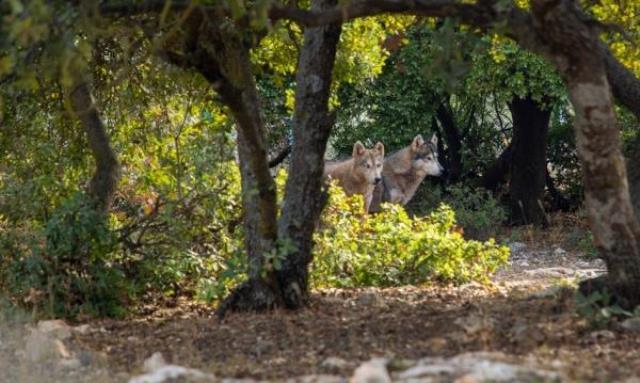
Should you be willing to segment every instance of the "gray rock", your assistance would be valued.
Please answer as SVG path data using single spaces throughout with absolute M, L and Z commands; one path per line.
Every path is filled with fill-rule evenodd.
M 350 380 L 350 383 L 391 383 L 391 378 L 386 367 L 387 359 L 381 358 L 375 358 L 360 365 L 354 372 Z
M 211 374 L 208 374 L 198 370 L 175 365 L 167 364 L 161 353 L 157 352 L 144 361 L 143 369 L 146 373 L 141 375 L 135 376 L 129 379 L 128 383 L 160 383 L 173 381 L 177 379 L 181 379 L 180 381 L 190 382 L 211 381 L 216 378 Z
M 87 334 L 93 330 L 88 324 L 84 324 L 74 327 L 73 326 L 73 331 L 74 331 L 82 335 L 86 335 Z
M 37 323 L 37 330 L 43 333 L 45 333 L 57 339 L 63 340 L 69 338 L 72 330 L 71 327 L 61 320 L 45 320 Z
M 347 367 L 349 364 L 347 361 L 341 358 L 337 357 L 328 357 L 321 363 L 321 367 L 326 371 L 336 372 Z
M 621 327 L 626 330 L 634 332 L 640 332 L 640 317 L 633 317 L 623 321 L 621 324 Z
M 596 339 L 604 339 L 613 340 L 617 337 L 616 336 L 612 331 L 606 330 L 601 330 L 599 331 L 595 331 L 590 334 L 591 338 Z
M 150 372 L 158 369 L 166 365 L 166 362 L 163 356 L 160 352 L 155 352 L 148 358 L 143 362 L 143 371 L 148 372 Z
M 62 341 L 51 336 L 36 329 L 32 329 L 31 333 L 25 337 L 25 345 L 24 356 L 29 362 L 39 363 L 48 360 L 53 360 L 66 358 L 70 358 L 71 354 L 67 349 Z
M 567 253 L 568 252 L 560 247 L 558 247 L 554 249 L 553 254 L 554 256 L 559 257 L 565 256 Z
M 59 364 L 62 368 L 70 370 L 74 370 L 79 368 L 83 366 L 82 365 L 81 361 L 75 358 L 70 358 L 72 359 L 63 359 L 59 361 Z
M 426 358 L 422 360 L 414 367 L 394 375 L 394 380 L 400 382 L 429 382 L 436 381 L 473 382 L 521 382 L 557 380 L 561 377 L 555 372 L 528 366 L 523 366 L 505 362 L 500 359 L 506 359 L 505 354 L 477 352 L 461 354 L 451 358 Z
M 527 246 L 527 245 L 521 242 L 513 242 L 508 245 L 508 246 L 512 254 L 517 254 L 521 252 L 528 247 Z

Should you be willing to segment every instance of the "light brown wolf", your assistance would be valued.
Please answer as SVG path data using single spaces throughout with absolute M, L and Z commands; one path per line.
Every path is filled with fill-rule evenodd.
M 379 211 L 380 202 L 388 202 L 405 205 L 411 200 L 420 184 L 427 175 L 437 176 L 441 175 L 444 169 L 438 160 L 437 139 L 435 133 L 429 141 L 425 141 L 421 135 L 417 135 L 409 146 L 390 155 L 384 161 L 382 176 L 383 180 L 375 188 L 369 212 Z
M 365 202 L 365 211 L 369 210 L 374 188 L 382 179 L 382 172 L 384 157 L 384 145 L 378 141 L 372 149 L 367 149 L 359 140 L 353 147 L 352 158 L 346 160 L 334 162 L 326 162 L 324 169 L 324 177 L 330 179 L 336 179 L 347 195 L 359 194 L 363 195 Z

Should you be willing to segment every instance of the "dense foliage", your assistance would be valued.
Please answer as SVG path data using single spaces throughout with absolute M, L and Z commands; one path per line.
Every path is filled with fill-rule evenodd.
M 128 25 L 61 2 L 13 1 L 0 4 L 0 156 L 0 292 L 14 302 L 54 316 L 119 315 L 141 299 L 197 293 L 204 301 L 217 301 L 245 277 L 240 180 L 236 162 L 234 123 L 209 82 L 197 74 L 171 66 L 155 53 L 168 28 L 165 17 L 140 17 L 140 24 Z M 582 199 L 581 175 L 572 131 L 573 113 L 559 78 L 547 62 L 494 35 L 483 36 L 449 21 L 437 22 L 413 17 L 386 16 L 355 20 L 344 27 L 339 46 L 330 104 L 338 114 L 331 146 L 335 154 L 348 155 L 356 139 L 369 144 L 382 140 L 388 153 L 407 145 L 415 135 L 436 132 L 441 138 L 442 160 L 447 167 L 457 155 L 461 163 L 458 183 L 441 188 L 425 183 L 410 207 L 411 217 L 397 206 L 388 207 L 380 214 L 363 219 L 360 201 L 334 190 L 318 234 L 312 278 L 316 286 L 390 285 L 434 281 L 483 280 L 505 261 L 506 251 L 492 242 L 464 241 L 455 222 L 471 237 L 487 239 L 506 218 L 499 202 L 501 195 L 478 189 L 478 180 L 512 140 L 512 122 L 507 103 L 515 97 L 528 96 L 553 111 L 549 130 L 548 170 L 558 190 L 578 206 Z M 295 23 L 281 22 L 267 28 L 251 55 L 271 157 L 291 143 L 296 61 L 302 41 L 302 31 Z M 94 211 L 85 191 L 94 170 L 87 139 L 69 106 L 68 87 L 78 76 L 91 79 L 98 108 L 119 160 L 121 176 L 114 202 L 107 214 Z M 600 19 L 619 23 L 633 34 L 638 32 L 637 6 L 625 8 L 607 1 L 591 5 L 591 12 Z M 638 74 L 638 50 L 619 33 L 609 32 L 606 37 L 616 55 Z M 627 111 L 619 110 L 624 144 L 635 138 L 637 122 Z M 231 1 L 237 16 L 247 12 L 246 4 Z M 269 2 L 258 2 L 257 11 L 265 12 Z M 278 253 L 265 255 L 278 266 Z M 148 28 L 161 31 L 150 37 Z M 438 207 L 444 200 L 451 208 Z
M 322 287 L 387 286 L 423 283 L 429 281 L 452 282 L 459 283 L 473 280 L 483 282 L 500 266 L 505 264 L 509 255 L 508 248 L 498 245 L 492 240 L 485 242 L 466 240 L 456 229 L 455 211 L 443 204 L 426 217 L 409 217 L 403 208 L 397 205 L 384 205 L 381 212 L 367 217 L 364 213 L 362 196 L 347 197 L 340 188 L 332 188 L 329 204 L 324 212 L 321 229 L 317 234 L 311 277 L 315 286 Z

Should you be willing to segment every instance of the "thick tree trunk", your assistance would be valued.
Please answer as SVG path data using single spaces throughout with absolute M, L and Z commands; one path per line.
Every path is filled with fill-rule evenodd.
M 640 134 L 638 134 L 632 145 L 633 146 L 627 158 L 628 179 L 631 199 L 635 214 L 637 219 L 640 219 Z
M 296 80 L 297 84 L 294 120 L 294 142 L 281 217 L 279 223 L 279 238 L 281 242 L 290 245 L 283 267 L 278 271 L 278 279 L 286 307 L 291 308 L 301 307 L 306 302 L 308 289 L 308 268 L 312 258 L 312 236 L 327 198 L 327 193 L 321 190 L 325 148 L 334 120 L 334 115 L 329 112 L 328 107 L 334 62 L 341 31 L 341 24 L 315 28 L 307 28 L 304 33 L 304 42 L 299 61 Z M 333 0 L 312 0 L 312 9 L 324 9 L 334 6 L 337 2 Z
M 532 7 L 537 33 L 550 45 L 549 55 L 559 69 L 567 84 L 570 96 L 576 115 L 575 128 L 578 154 L 582 164 L 585 192 L 585 201 L 590 225 L 596 245 L 607 266 L 606 284 L 626 308 L 640 304 L 640 227 L 634 213 L 630 198 L 624 160 L 620 149 L 619 136 L 605 65 L 602 57 L 594 52 L 599 52 L 600 43 L 595 32 L 588 27 L 578 12 L 574 3 L 568 0 L 532 0 Z
M 545 187 L 547 137 L 550 115 L 550 110 L 544 110 L 528 95 L 526 98 L 515 97 L 509 103 L 513 121 L 512 155 L 510 162 L 510 175 L 509 192 L 511 224 L 525 224 L 546 225 L 546 216 L 542 204 Z
M 217 80 L 218 92 L 231 111 L 236 121 L 238 134 L 237 141 L 242 182 L 242 196 L 244 213 L 245 245 L 249 262 L 249 280 L 232 292 L 228 298 L 221 304 L 220 313 L 224 314 L 226 310 L 259 311 L 270 309 L 281 304 L 274 267 L 265 256 L 275 250 L 277 235 L 277 204 L 275 183 L 269 171 L 263 120 L 251 67 L 248 50 L 236 34 L 223 32 L 215 25 L 209 27 L 213 36 L 208 42 L 217 47 L 214 58 L 222 76 Z M 216 64 L 210 62 L 202 64 L 211 66 Z
M 249 47 L 242 33 L 236 29 L 232 22 L 222 15 L 193 12 L 185 23 L 184 34 L 176 34 L 168 42 L 164 53 L 169 61 L 180 66 L 195 68 L 210 82 L 234 117 L 238 134 L 237 141 L 242 182 L 243 220 L 245 232 L 245 244 L 249 267 L 249 280 L 235 289 L 220 306 L 219 314 L 224 315 L 227 310 L 258 311 L 269 309 L 282 304 L 273 265 L 267 256 L 276 252 L 277 230 L 277 204 L 275 183 L 269 171 L 262 112 L 259 105 L 255 81 L 251 69 Z
M 441 125 L 443 131 L 444 141 L 446 142 L 447 150 L 446 149 L 447 160 L 445 166 L 448 181 L 454 183 L 458 181 L 462 174 L 462 164 L 461 149 L 462 151 L 461 135 L 450 108 L 449 97 L 447 101 L 440 104 L 436 111 L 436 116 Z
M 71 89 L 69 95 L 70 104 L 74 114 L 78 117 L 87 136 L 92 155 L 96 163 L 96 169 L 89 186 L 88 193 L 93 200 L 97 209 L 103 212 L 107 211 L 117 188 L 119 176 L 119 165 L 115 154 L 110 145 L 110 141 L 103 123 L 95 106 L 89 85 L 85 82 L 80 82 Z

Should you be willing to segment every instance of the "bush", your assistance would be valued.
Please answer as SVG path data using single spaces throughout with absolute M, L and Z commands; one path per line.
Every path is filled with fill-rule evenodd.
M 484 242 L 465 240 L 462 235 L 455 231 L 455 215 L 452 209 L 444 204 L 428 216 L 410 218 L 401 206 L 384 204 L 381 212 L 374 215 L 364 216 L 362 196 L 347 197 L 339 187 L 332 187 L 330 201 L 323 214 L 322 227 L 315 236 L 316 243 L 311 278 L 314 287 L 391 286 L 395 285 L 418 284 L 431 281 L 460 283 L 472 280 L 486 282 L 490 274 L 507 261 L 509 251 L 506 247 L 497 245 L 491 240 Z
M 123 302 L 129 297 L 131 284 L 125 277 L 117 259 L 115 234 L 109 227 L 106 216 L 93 209 L 91 201 L 82 193 L 78 193 L 57 209 L 45 227 L 41 229 L 33 228 L 26 230 L 10 230 L 2 235 L 0 242 L 1 249 L 4 254 L 0 286 L 14 301 L 44 312 L 46 316 L 65 317 L 73 317 L 82 314 L 105 316 L 119 316 L 124 314 Z
M 423 215 L 427 212 L 436 209 L 439 204 L 443 202 L 452 208 L 455 212 L 457 224 L 464 229 L 464 233 L 470 238 L 485 240 L 497 234 L 497 230 L 507 217 L 506 211 L 492 195 L 488 190 L 480 188 L 476 189 L 459 184 L 448 187 L 444 193 L 440 187 L 421 187 L 414 198 L 407 207 L 409 211 L 416 214 Z

